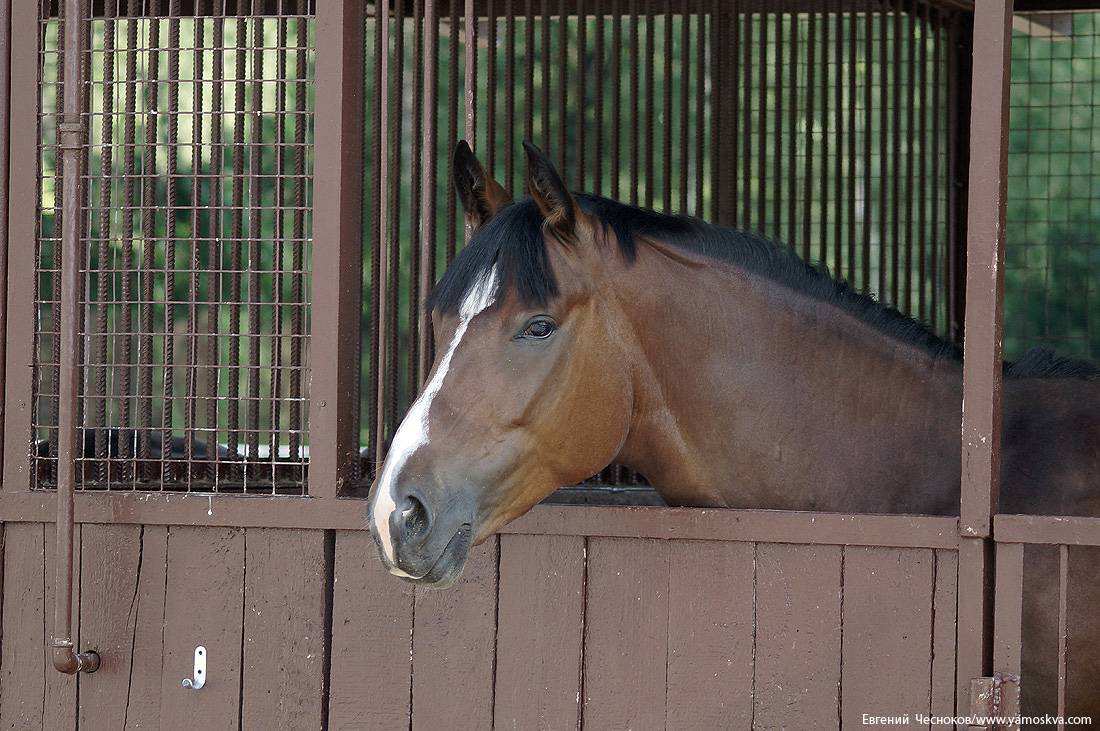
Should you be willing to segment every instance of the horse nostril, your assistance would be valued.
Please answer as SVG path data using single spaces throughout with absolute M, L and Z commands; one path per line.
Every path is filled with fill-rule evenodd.
M 429 515 L 425 506 L 416 496 L 408 495 L 401 506 L 400 522 L 404 540 L 414 540 L 420 538 L 427 533 L 430 523 Z

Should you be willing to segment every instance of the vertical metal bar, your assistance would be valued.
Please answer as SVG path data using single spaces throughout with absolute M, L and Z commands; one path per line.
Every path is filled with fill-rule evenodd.
M 878 218 L 879 240 L 878 295 L 881 301 L 887 301 L 887 253 L 889 249 L 887 204 L 888 200 L 888 163 L 889 77 L 888 52 L 890 39 L 888 29 L 889 15 L 885 6 L 879 16 L 879 61 L 878 65 L 880 82 L 879 96 L 880 102 L 879 127 L 877 136 L 879 141 L 879 203 Z
M 754 21 L 753 8 L 746 0 L 744 7 L 743 27 L 734 29 L 734 33 L 744 32 L 740 42 L 742 51 L 741 74 L 743 83 L 741 103 L 743 116 L 740 136 L 743 142 L 741 181 L 741 194 L 742 212 L 740 225 L 747 230 L 753 230 L 752 221 L 752 139 L 754 129 L 759 136 L 764 133 L 754 122 L 752 111 L 753 80 L 752 67 L 752 32 Z M 739 138 L 735 134 L 734 141 Z
M 700 217 L 704 216 L 705 175 L 706 105 L 706 89 L 707 69 L 706 58 L 708 51 L 707 42 L 707 16 L 701 6 L 695 16 L 696 30 L 696 80 L 694 88 L 695 102 L 695 117 L 694 121 L 695 137 L 695 204 L 693 215 Z M 711 216 L 716 219 L 712 201 Z M 716 177 L 712 165 L 711 170 L 712 177 Z M 685 76 L 685 86 L 689 84 Z M 715 126 L 712 119 L 710 125 Z M 712 24 L 715 19 L 712 14 Z M 712 54 L 714 49 L 709 49 Z
M 275 127 L 274 236 L 272 259 L 272 284 L 271 369 L 269 389 L 270 403 L 269 467 L 273 491 L 278 485 L 279 479 L 280 447 L 282 439 L 281 420 L 281 397 L 284 365 L 282 356 L 284 304 L 283 300 L 285 245 L 286 234 L 283 211 L 284 202 L 285 162 L 286 81 L 287 75 L 287 20 L 281 13 L 276 23 L 276 64 L 275 87 L 276 102 L 275 109 Z M 290 367 L 295 368 L 299 365 L 292 363 Z M 288 461 L 293 457 L 288 453 Z
M 864 102 L 863 131 L 863 182 L 862 205 L 863 216 L 862 227 L 862 273 L 860 288 L 866 292 L 870 292 L 872 287 L 870 270 L 871 266 L 872 194 L 872 158 L 873 98 L 874 82 L 873 77 L 875 64 L 873 64 L 875 16 L 869 9 L 864 15 L 864 59 L 865 77 L 863 81 Z
M 76 420 L 80 379 L 79 366 L 73 356 L 80 346 L 80 304 L 79 300 L 81 251 L 81 151 L 84 133 L 81 117 L 82 88 L 84 83 L 82 58 L 87 38 L 84 29 L 83 0 L 66 0 L 64 21 L 65 45 L 64 63 L 67 82 L 64 88 L 64 114 L 58 128 L 58 148 L 65 173 L 63 199 L 66 212 L 62 237 L 60 302 L 62 322 L 59 337 L 59 411 L 57 511 L 56 522 L 56 583 L 54 589 L 54 629 L 50 642 L 54 667 L 63 673 L 93 672 L 99 667 L 99 656 L 94 653 L 74 653 L 72 618 L 74 511 L 73 493 L 76 477 L 78 424 Z
M 96 274 L 99 299 L 104 302 L 108 299 L 111 250 L 111 201 L 113 176 L 114 96 L 115 5 L 108 3 L 105 8 L 103 39 L 102 121 L 100 147 L 101 175 L 98 217 L 98 270 Z M 109 481 L 109 441 L 110 433 L 107 410 L 109 325 L 108 316 L 109 306 L 102 305 L 96 308 L 94 347 L 96 365 L 92 369 L 94 374 L 96 401 L 91 417 L 92 423 L 102 428 L 95 434 L 96 479 L 102 482 Z
M 598 195 L 602 195 L 604 182 L 603 178 L 605 127 L 605 68 L 606 64 L 605 53 L 605 8 L 598 4 L 595 9 L 595 20 L 594 24 L 595 42 L 594 54 L 595 64 L 593 75 L 595 82 L 596 96 L 595 100 L 594 151 L 592 158 L 592 191 Z M 534 48 L 533 43 L 529 42 L 529 48 Z
M 524 79 L 525 91 L 524 137 L 528 140 L 534 140 L 534 123 L 535 101 L 534 79 L 535 71 L 535 45 L 533 0 L 524 0 L 524 20 L 525 44 L 527 61 L 525 67 L 526 74 Z
M 450 0 L 449 5 L 449 39 L 448 48 L 449 52 L 448 99 L 448 128 L 445 144 L 449 146 L 458 139 L 459 60 L 459 17 L 457 0 Z M 449 180 L 445 183 L 446 207 L 445 265 L 449 267 L 456 253 L 457 232 L 456 228 L 457 222 L 456 195 L 454 187 Z M 534 48 L 531 44 L 527 48 Z M 527 0 L 528 6 L 531 0 Z
M 972 129 L 981 143 L 971 150 L 970 199 L 978 204 L 970 207 L 968 224 L 966 338 L 964 345 L 962 438 L 962 489 L 960 528 L 963 543 L 987 543 L 999 491 L 1002 364 L 1002 300 L 1011 22 L 1013 0 L 976 0 L 974 20 L 974 69 Z M 982 676 L 988 668 L 988 595 L 983 577 L 989 575 L 989 551 L 974 549 L 960 556 L 958 678 L 963 679 Z
M 638 181 L 640 176 L 638 131 L 639 117 L 639 33 L 638 0 L 630 0 L 629 7 L 630 29 L 630 39 L 629 90 L 631 109 L 629 124 L 630 129 L 629 138 L 629 154 L 631 170 L 630 178 L 632 182 L 629 202 L 633 205 L 637 205 L 639 201 Z
M 934 11 L 932 78 L 932 100 L 930 113 L 932 122 L 931 143 L 931 218 L 929 234 L 931 291 L 930 296 L 930 326 L 934 332 L 939 332 L 939 297 L 941 284 L 939 268 L 940 254 L 940 176 L 941 172 L 940 157 L 942 151 L 941 126 L 940 117 L 942 113 L 941 98 L 941 66 L 942 62 L 941 49 L 944 42 L 941 28 L 943 20 L 938 9 Z
M 388 141 L 392 156 L 390 167 L 391 180 L 390 227 L 386 239 L 390 248 L 388 256 L 390 267 L 388 271 L 390 278 L 387 288 L 389 300 L 385 309 L 388 315 L 387 332 L 390 340 L 387 350 L 388 361 L 382 367 L 387 379 L 386 423 L 396 429 L 400 391 L 399 358 L 401 348 L 399 322 L 402 229 L 401 218 L 403 185 L 395 182 L 402 180 L 405 121 L 404 107 L 405 93 L 405 49 L 406 25 L 405 2 L 395 2 L 394 6 L 393 93 L 390 99 L 391 109 L 389 115 L 393 138 Z M 492 111 L 495 101 L 491 83 L 487 110 Z M 487 113 L 487 132 L 491 132 L 493 114 Z M 494 52 L 495 34 L 491 33 L 490 51 Z M 493 159 L 493 147 L 490 143 L 487 152 L 489 160 Z M 409 162 L 415 171 L 415 157 Z
M 432 360 L 431 328 L 426 304 L 435 279 L 436 191 L 437 100 L 438 93 L 437 77 L 438 65 L 439 25 L 436 0 L 425 0 L 423 21 L 425 38 L 422 58 L 423 68 L 423 130 L 424 140 L 421 213 L 422 223 L 420 246 L 420 266 L 416 300 L 418 329 L 418 376 L 421 386 L 428 373 Z M 509 103 L 509 130 L 514 126 L 514 95 Z M 509 17 L 512 24 L 514 42 L 514 21 L 510 2 Z M 514 54 L 509 53 L 509 64 L 514 66 Z
M 801 60 L 799 42 L 801 18 L 800 13 L 789 13 L 790 33 L 787 62 L 789 76 L 788 87 L 789 98 L 788 111 L 788 124 L 789 150 L 787 157 L 788 193 L 785 203 L 787 214 L 786 241 L 792 248 L 796 246 L 797 236 L 796 229 L 799 192 L 798 188 L 797 167 L 798 150 L 797 137 L 799 121 L 801 113 L 799 101 L 798 73 Z
M 778 242 L 785 239 L 782 230 L 784 205 L 791 206 L 791 200 L 784 198 L 783 192 L 784 174 L 784 145 L 785 139 L 784 128 L 784 29 L 786 13 L 779 11 L 770 14 L 775 20 L 775 55 L 774 72 L 775 102 L 774 129 L 770 149 L 773 156 L 773 210 L 772 235 Z M 792 23 L 796 16 L 791 15 Z M 763 51 L 767 54 L 766 46 Z
M 198 312 L 200 293 L 199 270 L 201 266 L 202 213 L 203 143 L 203 90 L 205 41 L 204 30 L 205 1 L 196 0 L 193 17 L 194 33 L 192 99 L 191 194 L 191 232 L 188 285 L 187 366 L 186 400 L 184 420 L 185 436 L 184 454 L 187 464 L 187 481 L 189 489 L 196 475 L 195 462 L 197 400 L 198 342 Z M 212 227 L 207 226 L 206 238 L 214 239 Z M 213 451 L 208 451 L 207 456 L 211 460 L 216 447 L 210 444 Z M 208 292 L 207 301 L 213 300 L 216 295 Z M 216 201 L 210 200 L 210 207 L 216 206 Z
M 756 116 L 757 132 L 757 214 L 756 231 L 766 234 L 767 224 L 766 218 L 767 212 L 767 155 L 768 145 L 771 139 L 768 128 L 768 112 L 767 108 L 768 94 L 768 22 L 770 14 L 762 4 L 757 17 L 759 38 L 758 51 L 759 55 L 758 108 Z
M 176 233 L 177 210 L 176 181 L 178 170 L 179 62 L 179 0 L 169 0 L 168 65 L 168 76 L 166 80 L 168 95 L 168 108 L 166 118 L 168 129 L 168 140 L 166 160 L 165 242 L 164 247 L 164 292 L 163 347 L 164 361 L 162 387 L 160 477 L 161 486 L 173 479 L 171 457 L 174 391 L 174 324 Z
M 413 0 L 412 27 L 413 43 L 410 62 L 412 74 L 412 86 L 409 92 L 412 100 L 411 128 L 409 136 L 410 144 L 410 157 L 408 211 L 409 234 L 406 315 L 406 322 L 408 327 L 405 388 L 402 409 L 408 409 L 419 390 L 423 377 L 419 367 L 421 360 L 421 347 L 419 285 L 422 270 L 425 264 L 422 260 L 421 232 L 423 227 L 422 208 L 422 175 L 424 98 L 422 92 L 423 86 L 424 32 L 423 21 L 425 0 Z
M 857 16 L 854 10 L 850 10 L 847 16 L 848 30 L 848 76 L 846 109 L 847 113 L 847 136 L 846 140 L 847 158 L 847 226 L 848 230 L 847 253 L 848 262 L 846 278 L 853 283 L 856 277 L 857 228 L 856 213 L 856 176 L 857 138 L 856 124 L 857 92 L 858 88 L 856 78 L 857 56 Z
M 206 421 L 208 429 L 207 448 L 214 461 L 210 476 L 216 491 L 220 480 L 220 451 L 218 447 L 219 424 L 218 417 L 220 369 L 220 318 L 222 242 L 224 234 L 225 207 L 223 201 L 222 174 L 224 159 L 223 128 L 223 101 L 225 88 L 224 55 L 221 50 L 224 46 L 224 18 L 218 14 L 213 20 L 212 43 L 216 50 L 212 56 L 212 75 L 213 79 L 211 121 L 210 168 L 213 173 L 210 182 L 210 234 L 207 241 L 208 269 L 208 301 L 206 317 L 206 341 L 208 368 L 206 387 Z
M 906 63 L 906 83 L 907 87 L 905 141 L 905 178 L 906 182 L 905 203 L 905 256 L 903 312 L 912 315 L 913 301 L 913 271 L 914 243 L 913 218 L 914 203 L 915 125 L 916 85 L 914 79 L 915 61 L 916 15 L 917 11 L 916 0 L 912 0 L 907 14 Z
M 673 23 L 672 0 L 666 0 L 663 16 L 663 53 L 664 61 L 662 82 L 663 90 L 662 158 L 663 198 L 663 209 L 666 213 L 671 212 L 672 206 L 673 177 L 671 170 L 672 146 L 672 103 L 673 95 L 672 91 L 673 83 L 672 73 Z
M 700 120 L 709 119 L 711 214 L 720 225 L 730 225 L 729 211 L 737 204 L 731 198 L 725 182 L 727 168 L 736 163 L 726 152 L 729 146 L 736 152 L 737 144 L 729 145 L 730 141 L 722 131 L 722 122 L 728 119 L 736 125 L 737 116 L 729 111 L 736 105 L 739 92 L 735 80 L 730 79 L 727 69 L 730 54 L 736 57 L 736 49 L 732 48 L 736 35 L 729 30 L 733 18 L 737 17 L 738 0 L 734 0 L 728 5 L 718 0 L 710 0 L 710 22 L 707 31 L 710 65 L 708 78 L 701 75 L 698 89 L 700 97 L 704 95 L 704 90 L 710 89 L 710 110 L 706 117 L 700 116 Z M 730 94 L 719 94 L 714 91 L 723 88 L 729 89 Z
M 313 497 L 335 497 L 355 475 L 358 464 L 357 401 L 361 281 L 362 121 L 363 57 L 363 4 L 347 0 L 318 4 L 316 22 L 315 168 L 319 173 L 315 181 L 313 277 L 324 285 L 313 288 L 311 343 L 312 381 L 310 392 L 310 449 L 309 494 Z
M 367 480 L 373 480 L 380 440 L 379 421 L 380 408 L 379 395 L 383 383 L 382 365 L 385 361 L 381 355 L 385 348 L 384 319 L 381 314 L 384 303 L 382 291 L 385 287 L 383 260 L 386 256 L 385 229 L 381 225 L 388 198 L 383 195 L 382 171 L 386 161 L 388 140 L 383 129 L 383 116 L 388 108 L 387 88 L 383 81 L 383 68 L 388 66 L 389 9 L 387 4 L 376 3 L 374 7 L 374 40 L 372 118 L 366 127 L 372 133 L 372 192 L 371 219 L 375 223 L 371 228 L 371 319 L 370 326 L 372 351 L 366 355 L 370 362 L 366 400 L 367 412 L 364 418 L 368 432 L 365 450 L 366 474 L 361 476 Z M 465 72 L 468 78 L 470 71 L 467 65 Z M 451 32 L 458 34 L 456 25 Z M 453 2 L 451 7 L 457 7 L 457 2 Z
M 829 264 L 829 218 L 830 214 L 829 181 L 829 141 L 830 137 L 829 92 L 829 66 L 830 62 L 829 53 L 831 35 L 829 6 L 831 0 L 822 0 L 821 29 L 821 83 L 820 90 L 821 112 L 821 130 L 820 209 L 820 242 L 819 261 L 824 264 Z M 834 242 L 837 246 L 840 242 Z
M 1069 568 L 1068 545 L 1059 545 L 1059 594 L 1058 598 L 1059 616 L 1058 620 L 1057 703 L 1058 729 L 1065 729 L 1067 682 L 1068 607 L 1068 578 Z
M 150 479 L 152 456 L 150 438 L 153 425 L 153 389 L 154 371 L 153 302 L 155 294 L 156 242 L 155 212 L 157 208 L 156 159 L 157 154 L 159 117 L 158 109 L 159 83 L 160 20 L 156 16 L 148 22 L 146 81 L 143 86 L 145 107 L 142 188 L 140 203 L 143 246 L 141 276 L 142 288 L 139 318 L 138 362 L 139 366 L 138 457 L 142 464 L 139 479 Z M 150 0 L 154 17 L 159 13 L 159 0 Z
M 569 14 L 566 0 L 559 0 L 558 11 L 559 18 L 557 59 L 558 73 L 558 100 L 557 155 L 562 173 L 568 181 L 568 150 L 567 146 L 568 136 L 567 126 L 568 120 L 567 92 L 569 83 L 568 64 L 568 24 Z
M 890 304 L 900 309 L 900 275 L 901 238 L 900 219 L 902 165 L 901 160 L 901 137 L 903 133 L 901 128 L 902 88 L 902 20 L 904 0 L 895 0 L 893 11 L 893 53 L 891 70 L 893 83 L 892 90 L 893 96 L 891 137 L 891 155 L 894 162 L 894 169 L 891 178 L 891 237 Z
M 622 17 L 620 7 L 621 0 L 610 0 L 612 21 L 611 66 L 612 93 L 611 98 L 611 164 L 610 169 L 611 197 L 618 200 L 620 195 L 621 157 L 621 110 L 623 103 L 621 96 Z
M 575 183 L 578 190 L 587 190 L 586 175 L 586 130 L 588 125 L 587 118 L 587 91 L 590 80 L 587 70 L 587 13 L 583 0 L 576 0 L 577 46 L 577 74 L 574 104 L 577 118 L 573 127 L 575 138 L 575 148 L 577 152 Z
M 235 57 L 233 118 L 233 170 L 231 195 L 230 256 L 229 331 L 229 365 L 227 371 L 227 413 L 228 425 L 227 446 L 228 458 L 234 462 L 239 461 L 240 423 L 239 415 L 241 320 L 242 293 L 241 288 L 244 192 L 243 188 L 245 139 L 244 134 L 247 21 L 247 0 L 238 0 L 235 39 L 236 52 Z
M 478 15 L 476 14 L 474 0 L 464 0 L 464 66 L 465 82 L 464 86 L 465 100 L 465 135 L 472 148 L 476 148 L 477 70 Z M 383 44 L 382 49 L 383 57 L 388 57 L 388 47 Z
M 540 55 L 542 62 L 541 95 L 541 118 L 542 126 L 541 133 L 544 146 L 549 147 L 551 140 L 551 126 L 550 122 L 551 114 L 551 28 L 552 18 L 550 6 L 550 0 L 542 0 L 541 11 Z
M 245 472 L 246 483 L 254 472 L 250 464 L 258 462 L 260 435 L 260 401 L 261 397 L 259 376 L 260 354 L 260 271 L 262 267 L 260 251 L 260 221 L 263 130 L 263 61 L 264 51 L 263 18 L 259 15 L 261 8 L 259 0 L 253 0 L 252 35 L 251 100 L 248 154 L 248 308 L 248 415 L 246 425 L 248 467 Z
M 843 30 L 844 18 L 839 0 L 834 7 L 834 15 L 835 36 L 833 40 L 834 56 L 834 69 L 833 88 L 835 99 L 834 119 L 836 144 L 834 171 L 834 192 L 835 198 L 831 213 L 834 221 L 833 270 L 838 276 L 844 277 L 843 263 L 844 259 L 844 232 L 843 219 L 845 211 L 843 169 L 842 165 L 846 139 L 845 132 L 844 99 L 843 92 L 844 34 Z
M 652 208 L 655 196 L 656 178 L 654 154 L 654 126 L 656 96 L 655 87 L 655 51 L 656 15 L 647 3 L 645 11 L 645 25 L 644 68 L 645 74 L 644 91 L 644 119 L 635 121 L 635 125 L 642 124 L 639 135 L 644 137 L 644 177 L 645 185 L 644 204 L 646 208 Z
M 917 134 L 920 152 L 917 191 L 917 213 L 918 271 L 917 281 L 918 287 L 917 317 L 923 322 L 927 322 L 926 302 L 927 280 L 926 265 L 928 232 L 926 228 L 926 214 L 927 166 L 929 155 L 929 149 L 927 137 L 927 68 L 928 4 L 921 4 L 919 20 L 920 37 L 919 56 L 917 60 L 919 117 Z
M 803 187 L 802 258 L 808 261 L 811 256 L 813 201 L 813 183 L 814 173 L 813 160 L 814 138 L 814 100 L 816 61 L 815 57 L 816 45 L 816 13 L 811 9 L 808 13 L 806 50 L 807 66 L 805 113 L 806 125 L 805 148 L 805 168 L 803 176 Z
M 486 0 L 487 28 L 487 54 L 486 87 L 487 94 L 485 110 L 486 116 L 486 148 L 483 153 L 487 171 L 490 176 L 496 177 L 496 119 L 497 113 L 496 104 L 497 82 L 497 19 L 496 0 Z
M 687 215 L 689 211 L 689 137 L 690 121 L 689 117 L 691 90 L 691 41 L 690 28 L 691 24 L 690 5 L 688 0 L 682 0 L 681 5 L 680 32 L 681 59 L 679 80 L 681 93 L 679 114 L 680 120 L 680 137 L 679 156 L 680 174 L 678 183 L 679 193 L 679 213 Z
M 971 115 L 972 103 L 970 89 L 973 77 L 972 48 L 974 48 L 972 17 L 967 13 L 955 13 L 950 29 L 948 54 L 948 74 L 950 149 L 949 153 L 948 256 L 950 311 L 949 321 L 952 341 L 959 342 L 963 339 L 965 303 L 967 292 L 965 282 L 966 274 L 968 202 L 967 176 L 970 165 L 970 141 L 968 121 Z
M 504 187 L 509 190 L 515 190 L 514 150 L 515 146 L 514 134 L 515 126 L 515 77 L 516 49 L 514 0 L 502 0 L 505 4 L 505 77 L 504 81 L 505 89 L 505 126 L 506 139 L 504 145 Z M 427 63 L 426 56 L 423 63 Z
M 385 432 L 389 406 L 391 402 L 389 370 L 391 344 L 390 313 L 392 271 L 395 265 L 391 255 L 390 193 L 391 185 L 390 149 L 392 150 L 390 131 L 390 33 L 391 23 L 388 3 L 378 3 L 378 10 L 378 95 L 379 99 L 377 136 L 378 174 L 378 211 L 375 255 L 379 260 L 378 275 L 374 282 L 378 312 L 378 336 L 375 342 L 374 367 L 379 374 L 374 397 L 372 432 L 373 448 L 370 454 L 374 470 L 383 463 L 385 455 Z M 466 33 L 466 134 L 472 145 L 475 138 L 476 122 L 474 102 L 476 71 L 476 17 L 473 13 L 473 0 L 466 0 L 464 28 Z

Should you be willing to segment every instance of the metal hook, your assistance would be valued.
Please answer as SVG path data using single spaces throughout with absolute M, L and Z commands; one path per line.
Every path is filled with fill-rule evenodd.
M 207 662 L 206 648 L 200 645 L 195 648 L 193 678 L 184 678 L 181 683 L 182 687 L 194 690 L 199 690 L 204 686 L 207 674 L 206 670 Z

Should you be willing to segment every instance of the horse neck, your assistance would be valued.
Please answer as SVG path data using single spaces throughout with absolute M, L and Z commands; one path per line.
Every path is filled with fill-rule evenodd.
M 919 348 L 886 335 L 846 311 L 724 263 L 698 260 L 657 247 L 639 247 L 638 259 L 615 282 L 626 318 L 632 323 L 639 352 L 627 356 L 633 365 L 634 403 L 631 428 L 619 460 L 646 475 L 668 501 L 677 504 L 838 511 L 948 513 L 955 510 L 958 479 L 961 370 L 956 363 L 934 359 Z

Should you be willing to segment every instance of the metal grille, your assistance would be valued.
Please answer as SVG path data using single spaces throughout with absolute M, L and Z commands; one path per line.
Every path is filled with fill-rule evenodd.
M 383 25 L 373 13 L 366 22 L 365 242 L 361 430 L 367 480 L 431 366 L 430 328 L 420 304 L 463 240 L 462 222 L 450 184 L 449 156 L 458 137 L 471 137 L 480 158 L 504 186 L 522 195 L 521 138 L 530 138 L 553 155 L 571 187 L 666 211 L 688 213 L 771 236 L 953 338 L 961 315 L 955 295 L 963 209 L 960 100 L 969 90 L 956 49 L 965 16 L 921 3 L 798 4 L 776 11 L 761 3 L 684 0 L 572 0 L 488 0 L 465 4 L 414 0 L 395 4 Z M 604 483 L 637 482 L 637 477 L 613 467 L 597 478 Z
M 1005 356 L 1017 357 L 1032 346 L 1043 345 L 1071 355 L 1100 359 L 1100 182 L 1100 101 L 1094 97 L 1100 76 L 1100 13 L 1032 14 L 1019 17 L 1013 40 L 1008 195 L 1006 218 Z
M 83 193 L 79 201 L 61 201 L 57 146 L 61 93 L 61 10 L 56 3 L 43 5 L 40 18 L 40 176 L 34 424 L 35 487 L 52 487 L 56 468 L 58 357 L 76 358 L 81 370 L 77 488 L 305 493 L 312 185 L 313 8 L 308 0 L 267 3 L 194 0 L 183 12 L 179 0 L 116 0 L 84 7 Z M 56 289 L 62 216 L 80 215 L 83 245 L 81 352 L 57 353 L 60 310 Z

